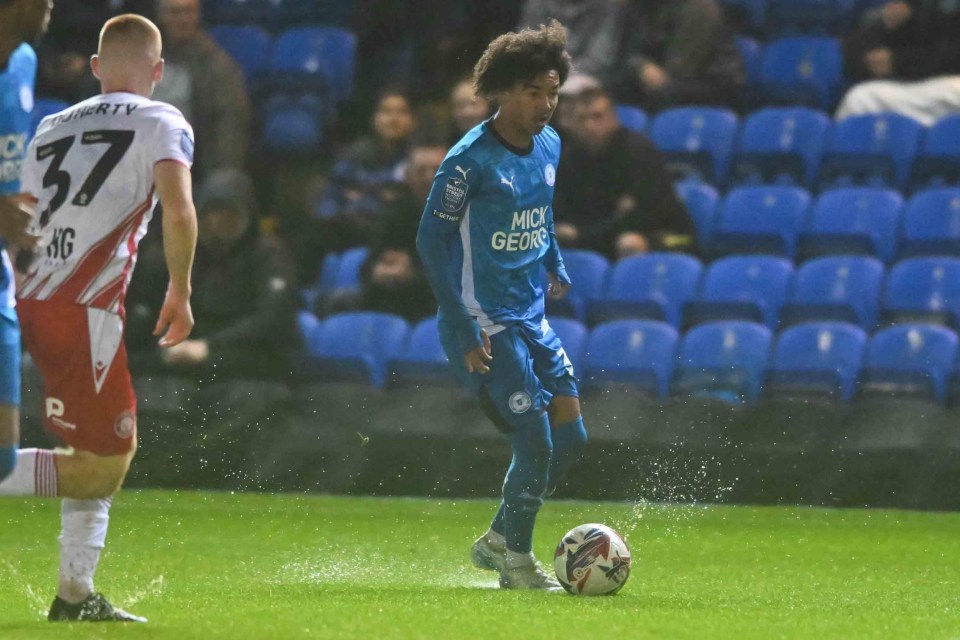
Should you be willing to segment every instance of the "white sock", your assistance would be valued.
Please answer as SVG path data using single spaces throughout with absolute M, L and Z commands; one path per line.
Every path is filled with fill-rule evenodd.
M 17 452 L 17 461 L 13 473 L 0 483 L 0 496 L 27 496 L 56 497 L 58 493 L 58 475 L 54 452 L 50 450 L 34 449 L 22 449 Z
M 501 534 L 496 532 L 492 529 L 488 529 L 484 536 L 488 544 L 497 549 L 505 549 L 506 543 L 505 537 Z
M 536 561 L 532 551 L 527 553 L 519 553 L 506 549 L 506 564 L 508 568 L 516 568 L 526 566 L 532 566 Z
M 84 500 L 64 499 L 62 503 L 61 518 L 62 529 L 59 540 L 61 545 L 59 583 L 58 596 L 72 605 L 81 602 L 94 592 L 93 579 L 105 541 L 109 520 L 109 509 L 113 498 L 95 500 Z

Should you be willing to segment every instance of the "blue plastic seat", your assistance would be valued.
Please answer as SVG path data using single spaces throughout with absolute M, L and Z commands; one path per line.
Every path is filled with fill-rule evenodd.
M 651 138 L 664 154 L 668 168 L 676 176 L 693 177 L 712 183 L 721 183 L 725 182 L 737 128 L 737 117 L 733 112 L 725 109 L 702 107 L 682 107 L 663 111 L 652 121 Z
M 890 186 L 903 190 L 909 181 L 911 166 L 917 151 L 923 130 L 922 125 L 908 117 L 890 113 L 851 116 L 835 123 L 830 143 L 821 164 L 819 182 L 824 187 L 852 186 L 858 184 L 873 186 Z
M 923 322 L 943 324 L 956 324 L 960 310 L 960 258 L 948 257 L 918 257 L 901 261 L 890 269 L 884 288 L 882 303 L 882 315 L 885 320 L 896 322 Z
M 641 133 L 645 133 L 647 128 L 649 118 L 645 111 L 638 107 L 624 104 L 617 104 L 615 108 L 617 116 L 622 126 L 632 131 Z
M 872 331 L 878 320 L 880 294 L 884 271 L 884 265 L 877 259 L 863 256 L 829 256 L 805 262 L 795 273 L 792 290 L 781 313 L 781 323 L 790 324 L 815 320 L 834 320 L 858 325 L 867 331 Z
M 267 69 L 270 85 L 293 91 L 328 89 L 339 103 L 351 96 L 355 61 L 356 37 L 351 31 L 332 27 L 301 27 L 288 30 L 279 35 L 274 45 Z
M 781 255 L 793 258 L 796 252 L 796 241 L 812 199 L 806 190 L 796 187 L 759 186 L 737 188 L 730 192 L 721 205 L 719 216 L 712 235 L 712 253 L 719 254 L 746 253 L 759 253 Z
M 707 270 L 702 280 L 699 296 L 685 307 L 685 324 L 696 324 L 710 321 L 739 319 L 763 323 L 772 329 L 777 326 L 780 310 L 785 300 L 793 273 L 792 262 L 782 258 L 770 256 L 732 256 L 715 261 Z
M 367 258 L 369 251 L 367 247 L 355 247 L 345 251 L 341 254 L 336 267 L 336 275 L 333 281 L 332 290 L 337 291 L 358 289 L 360 286 L 360 272 L 363 265 Z
M 911 182 L 916 187 L 949 185 L 960 186 L 960 114 L 943 118 L 927 130 L 913 165 Z
M 852 26 L 859 0 L 769 0 L 767 15 L 768 32 L 774 34 L 821 34 L 842 35 Z
M 587 308 L 590 302 L 602 295 L 610 266 L 608 260 L 597 252 L 586 250 L 567 250 L 562 253 L 564 264 L 573 285 L 565 298 L 558 300 L 547 297 L 545 303 L 547 316 L 573 317 L 585 321 Z M 544 283 L 547 277 L 544 272 Z
M 754 87 L 760 84 L 760 72 L 763 50 L 761 44 L 754 38 L 742 36 L 736 36 L 736 45 L 743 61 L 746 85 L 748 87 Z
M 826 396 L 846 402 L 851 400 L 855 392 L 868 334 L 859 327 L 841 322 L 818 322 L 794 326 L 782 332 L 777 339 L 765 387 L 765 393 L 769 395 L 792 396 Z
M 394 315 L 370 312 L 352 312 L 331 316 L 322 323 L 320 336 L 315 345 L 315 350 L 309 352 L 311 369 L 314 376 L 321 380 L 362 382 L 379 387 L 385 383 L 387 376 L 387 364 L 401 354 L 409 333 L 409 326 L 404 319 Z
M 897 248 L 903 198 L 897 191 L 865 187 L 854 187 L 826 191 L 815 201 L 805 230 L 801 232 L 799 252 L 801 256 L 810 256 L 836 254 L 862 254 L 875 255 L 885 262 L 894 260 Z
M 693 181 L 683 181 L 675 184 L 675 191 L 685 206 L 690 217 L 696 229 L 698 243 L 702 251 L 709 251 L 711 244 L 712 232 L 720 198 L 715 188 L 709 185 Z
M 390 384 L 400 386 L 414 386 L 424 384 L 435 386 L 451 386 L 457 384 L 451 373 L 448 362 L 439 337 L 436 318 L 432 317 L 423 320 L 414 327 L 405 348 L 389 364 L 390 375 L 389 380 Z
M 569 318 L 549 318 L 548 324 L 560 338 L 564 351 L 575 368 L 575 375 L 579 376 L 580 369 L 584 362 L 583 356 L 588 334 L 587 328 L 577 320 Z
M 257 80 L 267 61 L 272 43 L 271 35 L 264 29 L 258 26 L 248 25 L 215 25 L 208 30 L 210 34 L 214 39 L 242 68 L 248 87 L 252 87 Z
M 295 102 L 288 102 L 270 109 L 263 125 L 262 142 L 264 149 L 270 152 L 296 154 L 304 155 L 318 152 L 324 139 L 321 119 L 316 112 Z
M 955 333 L 947 328 L 921 324 L 908 324 L 889 328 L 879 332 L 869 341 L 860 381 L 860 389 L 866 395 L 906 395 L 944 402 L 947 376 L 956 359 L 958 339 Z
M 908 201 L 904 214 L 900 256 L 928 255 L 960 255 L 960 188 L 934 188 L 916 194 Z
M 769 107 L 753 113 L 745 120 L 731 173 L 731 183 L 742 185 L 768 184 L 813 185 L 831 124 L 830 118 L 824 112 L 802 107 Z
M 626 258 L 619 261 L 612 268 L 603 298 L 595 301 L 590 308 L 591 325 L 626 318 L 647 318 L 665 321 L 675 327 L 680 327 L 683 305 L 695 297 L 703 266 L 698 259 L 689 255 L 666 253 L 651 253 Z
M 711 397 L 735 403 L 755 401 L 759 396 L 769 356 L 771 333 L 767 327 L 756 323 L 739 321 L 726 321 L 706 324 L 690 329 L 681 342 L 678 370 L 671 388 L 674 394 Z
M 842 56 L 839 42 L 833 38 L 821 37 L 790 37 L 777 40 L 767 45 L 761 63 L 760 78 L 767 103 L 813 106 L 832 113 L 842 82 Z
M 34 102 L 34 106 L 31 115 L 31 138 L 35 134 L 37 126 L 44 117 L 58 113 L 72 106 L 68 102 L 57 99 L 37 97 Z
M 311 311 L 300 310 L 297 314 L 298 333 L 304 347 L 304 352 L 309 356 L 314 356 L 318 354 L 320 348 L 322 323 Z
M 648 320 L 620 320 L 595 327 L 588 338 L 585 359 L 585 373 L 582 379 L 586 387 L 602 387 L 610 385 L 628 385 L 658 397 L 666 396 L 675 364 L 677 336 L 676 330 L 666 323 Z

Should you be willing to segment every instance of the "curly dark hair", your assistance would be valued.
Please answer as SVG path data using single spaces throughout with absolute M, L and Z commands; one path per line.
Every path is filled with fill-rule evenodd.
M 572 67 L 571 56 L 566 52 L 567 30 L 556 20 L 550 20 L 547 24 L 535 29 L 526 28 L 520 31 L 503 34 L 491 42 L 474 67 L 473 78 L 475 92 L 480 96 L 490 97 L 499 92 L 511 89 L 517 82 L 526 83 L 539 75 L 553 70 L 558 72 L 561 86 L 566 80 Z

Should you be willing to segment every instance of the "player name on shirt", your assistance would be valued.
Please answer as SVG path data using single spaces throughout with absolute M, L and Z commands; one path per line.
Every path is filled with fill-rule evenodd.
M 120 103 L 107 103 L 93 104 L 79 107 L 66 111 L 51 118 L 51 126 L 57 125 L 93 115 L 119 115 L 130 116 L 135 112 L 139 105 L 131 103 L 122 102 Z

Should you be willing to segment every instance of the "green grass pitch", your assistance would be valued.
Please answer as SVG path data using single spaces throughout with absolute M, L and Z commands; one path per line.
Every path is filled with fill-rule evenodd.
M 0 499 L 0 638 L 172 638 L 176 639 L 399 638 L 550 638 L 764 638 L 960 638 L 960 514 L 797 508 L 702 507 L 569 502 L 549 503 L 540 516 L 535 549 L 545 562 L 562 533 L 578 524 L 597 520 L 617 527 L 628 539 L 635 559 L 627 587 L 616 597 L 577 598 L 564 594 L 499 592 L 494 576 L 469 567 L 468 546 L 485 526 L 494 502 L 145 491 L 122 493 L 114 505 L 108 542 L 97 584 L 115 603 L 151 619 L 146 626 L 54 625 L 42 620 L 56 585 L 58 502 Z

